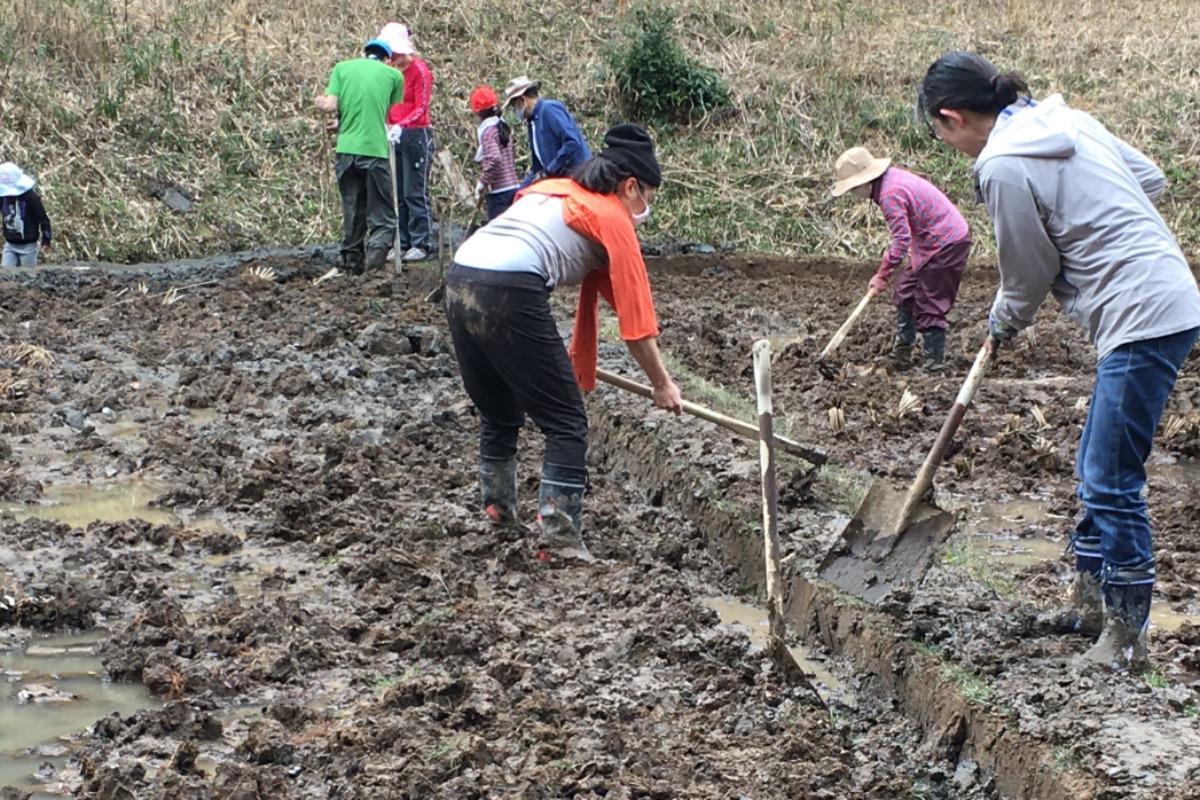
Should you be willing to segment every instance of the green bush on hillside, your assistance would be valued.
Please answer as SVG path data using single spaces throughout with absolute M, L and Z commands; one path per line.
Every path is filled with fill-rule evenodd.
M 688 58 L 673 36 L 674 12 L 653 4 L 635 9 L 626 28 L 625 41 L 612 49 L 609 54 L 609 65 L 615 78 L 619 95 L 626 112 L 636 118 L 649 122 L 688 122 L 730 104 L 730 93 L 725 81 L 716 71 Z

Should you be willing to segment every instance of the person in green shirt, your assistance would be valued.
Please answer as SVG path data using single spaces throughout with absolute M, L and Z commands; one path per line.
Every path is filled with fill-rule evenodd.
M 341 249 L 343 269 L 361 275 L 365 268 L 380 268 L 386 263 L 387 254 L 395 239 L 396 223 L 388 158 L 389 144 L 386 129 L 386 115 L 390 106 L 402 100 L 404 83 L 402 73 L 393 67 L 394 56 L 389 46 L 379 39 L 372 39 L 365 45 L 362 57 L 341 61 L 333 69 L 324 94 L 314 100 L 318 110 L 337 115 L 336 174 L 341 197 L 343 217 L 343 237 Z

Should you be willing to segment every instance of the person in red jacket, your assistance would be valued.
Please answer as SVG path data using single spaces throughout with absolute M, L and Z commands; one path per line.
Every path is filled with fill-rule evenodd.
M 434 145 L 431 127 L 430 108 L 434 79 L 430 67 L 417 53 L 410 31 L 405 24 L 393 22 L 385 25 L 378 37 L 392 48 L 395 65 L 404 75 L 404 93 L 402 101 L 390 107 L 387 117 L 389 136 L 395 150 L 399 235 L 403 261 L 425 261 L 437 249 L 432 234 L 431 201 L 427 190 Z

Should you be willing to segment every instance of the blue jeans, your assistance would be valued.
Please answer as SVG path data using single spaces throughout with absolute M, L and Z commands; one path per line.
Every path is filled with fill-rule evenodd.
M 1099 572 L 1105 583 L 1117 585 L 1153 584 L 1155 576 L 1150 520 L 1142 493 L 1146 480 L 1145 463 L 1151 451 L 1153 437 L 1179 371 L 1200 334 L 1200 327 L 1174 334 L 1119 346 L 1097 364 L 1096 381 L 1077 456 L 1078 493 L 1085 509 L 1072 540 L 1079 570 Z

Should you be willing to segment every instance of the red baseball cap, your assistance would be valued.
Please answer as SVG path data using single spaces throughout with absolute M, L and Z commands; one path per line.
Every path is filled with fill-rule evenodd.
M 469 104 L 472 111 L 478 113 L 487 109 L 493 108 L 498 105 L 498 99 L 496 93 L 488 85 L 478 85 L 472 92 L 469 99 Z

